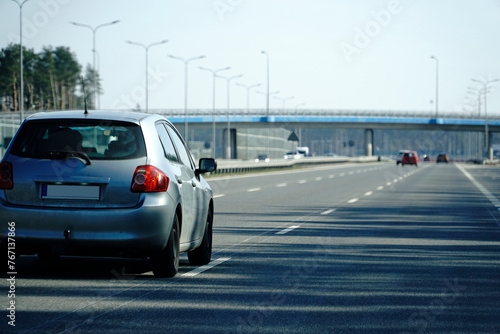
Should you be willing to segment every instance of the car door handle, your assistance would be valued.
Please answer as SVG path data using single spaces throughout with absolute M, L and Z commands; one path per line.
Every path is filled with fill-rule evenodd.
M 182 184 L 183 182 L 181 178 L 180 177 L 176 177 L 176 179 L 178 183 L 178 184 Z
M 196 187 L 196 183 L 197 182 L 193 181 L 191 183 L 193 187 Z

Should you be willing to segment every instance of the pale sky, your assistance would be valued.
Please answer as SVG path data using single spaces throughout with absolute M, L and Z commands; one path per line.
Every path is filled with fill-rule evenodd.
M 38 52 L 44 46 L 67 46 L 75 53 L 81 65 L 92 64 L 92 34 L 90 29 L 71 25 L 70 21 L 95 26 L 117 20 L 121 22 L 97 30 L 96 49 L 99 56 L 99 70 L 104 91 L 99 104 L 102 109 L 130 109 L 138 105 L 145 108 L 145 50 L 124 42 L 128 40 L 148 45 L 166 39 L 170 42 L 149 48 L 149 109 L 184 108 L 184 66 L 182 62 L 168 58 L 168 54 L 188 58 L 205 55 L 205 59 L 191 62 L 189 66 L 189 108 L 212 109 L 212 74 L 197 68 L 201 66 L 216 69 L 231 66 L 230 70 L 219 73 L 225 76 L 244 75 L 239 79 L 231 81 L 230 105 L 235 108 L 246 108 L 246 90 L 235 83 L 247 85 L 262 84 L 250 94 L 250 108 L 265 108 L 265 96 L 254 91 L 266 91 L 266 56 L 260 52 L 265 49 L 270 58 L 271 91 L 280 91 L 275 95 L 281 98 L 294 97 L 286 102 L 287 109 L 347 109 L 421 111 L 428 113 L 435 110 L 436 85 L 436 62 L 431 55 L 439 60 L 439 111 L 476 112 L 468 98 L 467 87 L 482 88 L 470 79 L 491 80 L 500 79 L 500 0 L 160 0 L 30 0 L 23 5 L 23 45 Z M 19 7 L 13 0 L 0 0 L 0 48 L 19 41 Z M 488 100 L 488 114 L 500 114 L 500 82 L 492 83 Z M 217 79 L 217 108 L 226 108 L 226 80 Z M 271 108 L 281 108 L 283 102 L 271 96 Z

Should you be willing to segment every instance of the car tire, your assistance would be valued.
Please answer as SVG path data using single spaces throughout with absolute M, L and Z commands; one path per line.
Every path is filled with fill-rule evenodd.
M 204 234 L 202 242 L 199 247 L 192 251 L 188 252 L 188 257 L 190 264 L 195 265 L 204 265 L 209 263 L 211 259 L 212 247 L 212 240 L 213 220 L 213 216 L 212 209 L 208 211 L 206 225 Z
M 174 218 L 172 229 L 166 247 L 162 250 L 152 255 L 151 258 L 153 266 L 153 272 L 155 276 L 160 278 L 167 277 L 174 277 L 178 273 L 179 265 L 179 251 L 180 247 L 179 224 L 179 219 L 177 213 Z

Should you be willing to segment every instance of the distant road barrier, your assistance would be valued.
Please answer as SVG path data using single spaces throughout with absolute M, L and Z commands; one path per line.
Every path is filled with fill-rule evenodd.
M 349 157 L 345 156 L 337 156 L 335 157 L 321 157 L 317 158 L 309 157 L 298 159 L 272 159 L 268 162 L 261 161 L 257 162 L 250 160 L 226 160 L 218 159 L 217 162 L 218 166 L 216 172 L 212 174 L 224 174 L 241 173 L 268 170 L 289 169 L 298 166 L 344 163 L 362 163 L 375 162 L 388 159 L 382 157 L 374 156 Z

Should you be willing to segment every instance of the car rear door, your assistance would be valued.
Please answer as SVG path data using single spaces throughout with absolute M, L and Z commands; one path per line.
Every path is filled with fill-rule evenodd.
M 180 160 L 182 173 L 176 182 L 181 182 L 182 191 L 182 195 L 187 197 L 183 199 L 183 214 L 185 213 L 190 217 L 189 224 L 183 223 L 183 227 L 181 235 L 181 243 L 191 243 L 201 238 L 203 235 L 205 224 L 205 219 L 201 217 L 206 210 L 203 187 L 195 175 L 195 167 L 190 154 L 182 138 L 175 128 L 169 122 L 164 124 L 174 144 Z

